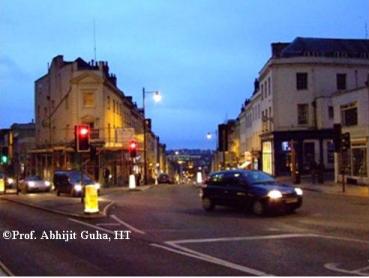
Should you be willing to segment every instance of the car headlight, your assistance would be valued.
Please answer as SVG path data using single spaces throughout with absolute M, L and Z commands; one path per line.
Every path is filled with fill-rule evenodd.
M 271 190 L 268 194 L 267 196 L 272 199 L 277 199 L 282 198 L 282 193 L 278 190 Z
M 35 186 L 35 182 L 33 181 L 29 181 L 28 184 L 28 186 L 32 187 Z
M 101 187 L 100 183 L 96 183 L 94 184 L 97 190 L 99 190 Z
M 303 194 L 303 190 L 300 188 L 295 188 L 295 191 L 297 195 L 302 196 Z
M 74 190 L 77 191 L 82 191 L 82 185 L 80 184 L 75 184 L 74 186 Z
M 49 181 L 45 181 L 45 185 L 49 187 L 51 184 Z
M 14 183 L 14 179 L 12 178 L 7 178 L 7 183 L 9 184 L 13 184 Z

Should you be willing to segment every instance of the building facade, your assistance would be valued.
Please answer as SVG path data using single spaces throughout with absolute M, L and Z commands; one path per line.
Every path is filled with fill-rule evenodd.
M 338 154 L 335 155 L 335 177 L 336 181 L 342 181 L 342 170 L 345 170 L 346 182 L 362 184 L 369 184 L 369 180 L 368 176 L 369 170 L 369 86 L 366 86 L 356 89 L 337 93 L 332 97 L 332 101 L 334 109 L 334 122 L 341 125 L 342 129 L 342 133 L 350 133 L 350 147 L 347 151 L 342 152 L 342 156 Z
M 127 96 L 118 88 L 116 75 L 110 73 L 108 63 L 101 61 L 97 62 L 93 61 L 88 63 L 79 58 L 74 61 L 64 61 L 63 56 L 59 55 L 53 58 L 47 74 L 35 81 L 35 108 L 36 130 L 36 148 L 32 151 L 35 162 L 35 172 L 46 178 L 51 178 L 55 169 L 78 169 L 82 163 L 85 171 L 103 184 L 107 182 L 105 177 L 109 176 L 109 183 L 121 185 L 127 184 L 128 176 L 134 168 L 137 172 L 142 172 L 143 158 L 143 126 L 145 122 L 142 110 L 132 101 L 132 97 Z M 90 126 L 91 132 L 91 152 L 78 154 L 74 151 L 75 125 L 86 124 Z M 135 160 L 136 167 L 133 166 L 133 162 L 128 153 L 128 145 L 131 140 L 137 141 L 139 148 L 139 159 Z M 147 148 L 149 154 L 157 149 Z M 147 128 L 147 133 L 152 133 L 151 129 Z
M 369 70 L 369 40 L 327 39 L 305 38 L 297 37 L 292 43 L 272 43 L 272 55 L 259 73 L 256 89 L 251 99 L 245 105 L 240 117 L 241 124 L 240 129 L 241 152 L 253 153 L 253 148 L 260 151 L 261 169 L 266 172 L 275 175 L 289 175 L 294 167 L 301 173 L 307 173 L 312 162 L 323 164 L 325 169 L 334 170 L 333 119 L 334 111 L 332 101 L 332 95 L 339 91 L 349 90 L 363 86 L 368 78 Z

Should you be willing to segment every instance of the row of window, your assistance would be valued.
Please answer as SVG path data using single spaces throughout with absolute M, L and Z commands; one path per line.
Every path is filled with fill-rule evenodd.
M 350 103 L 352 104 L 345 105 L 340 107 L 341 114 L 341 118 L 342 126 L 354 126 L 358 124 L 358 115 L 357 104 L 355 103 Z M 309 104 L 304 103 L 306 104 L 298 104 L 297 107 L 297 117 L 298 117 L 297 121 L 299 125 L 307 125 L 309 122 Z M 333 106 L 328 106 L 328 116 L 331 121 L 334 117 L 334 110 Z
M 271 95 L 271 80 L 269 76 L 266 81 L 262 82 L 261 87 L 260 85 L 261 93 L 261 97 L 262 101 L 265 98 L 268 98 L 266 97 Z
M 296 74 L 296 89 L 299 90 L 307 90 L 309 86 L 308 85 L 308 73 L 304 72 L 299 72 L 297 73 Z M 336 89 L 339 90 L 346 90 L 347 88 L 347 77 L 346 73 L 337 73 L 336 76 Z

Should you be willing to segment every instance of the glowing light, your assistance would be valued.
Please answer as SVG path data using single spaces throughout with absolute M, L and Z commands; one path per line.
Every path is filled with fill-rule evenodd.
M 276 190 L 272 190 L 268 193 L 268 197 L 272 199 L 277 199 L 282 198 L 282 193 L 280 191 Z
M 85 136 L 88 135 L 89 131 L 89 129 L 85 127 L 81 127 L 79 132 L 81 136 Z
M 303 190 L 300 188 L 295 188 L 295 190 L 296 194 L 300 196 L 303 195 Z
M 78 191 L 82 191 L 82 185 L 81 184 L 77 184 L 75 185 L 74 186 L 74 190 Z
M 156 91 L 153 96 L 154 101 L 156 102 L 160 102 L 162 98 L 162 97 L 159 91 Z

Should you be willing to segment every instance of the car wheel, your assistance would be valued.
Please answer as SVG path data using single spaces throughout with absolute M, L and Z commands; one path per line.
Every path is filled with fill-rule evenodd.
M 209 198 L 206 197 L 202 199 L 202 206 L 205 211 L 212 211 L 215 207 L 215 205 L 213 201 Z
M 265 205 L 261 202 L 263 201 L 258 200 L 254 201 L 254 202 L 252 206 L 252 212 L 256 215 L 261 216 L 265 214 Z

